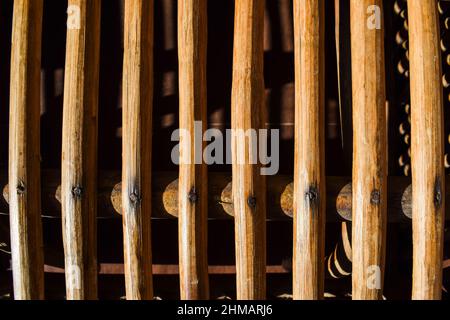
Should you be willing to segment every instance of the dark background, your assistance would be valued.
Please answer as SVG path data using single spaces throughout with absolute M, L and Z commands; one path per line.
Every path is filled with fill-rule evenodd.
M 267 102 L 271 127 L 281 129 L 280 174 L 292 175 L 293 169 L 293 126 L 285 124 L 294 122 L 294 73 L 292 0 L 267 0 L 265 20 L 265 78 Z M 153 171 L 177 171 L 170 159 L 170 152 L 175 143 L 170 141 L 171 133 L 178 127 L 178 113 L 176 0 L 155 0 L 155 25 L 153 130 Z M 121 171 L 121 85 L 123 50 L 122 33 L 123 0 L 104 0 L 102 4 L 99 117 L 98 165 L 100 171 Z M 45 0 L 42 51 L 42 96 L 41 139 L 42 169 L 60 170 L 67 0 Z M 208 118 L 210 125 L 222 130 L 229 128 L 232 64 L 234 0 L 209 0 L 208 6 Z M 398 161 L 400 156 L 407 154 L 408 146 L 398 131 L 398 126 L 408 118 L 403 109 L 409 98 L 407 78 L 396 72 L 398 62 L 405 53 L 395 42 L 395 35 L 401 28 L 403 21 L 393 13 L 393 0 L 385 0 L 387 94 L 390 105 L 389 140 L 389 175 L 410 175 Z M 339 113 L 334 17 L 334 1 L 326 1 L 326 171 L 328 176 L 351 176 L 351 135 L 341 136 Z M 411 224 L 395 225 L 388 228 L 388 252 L 385 296 L 391 299 L 409 299 L 411 286 Z M 2 189 L 6 183 L 7 175 L 10 51 L 13 0 L 0 0 L 0 180 Z M 209 221 L 209 261 L 211 265 L 234 265 L 234 246 L 233 221 Z M 157 220 L 152 223 L 154 264 L 177 264 L 177 220 Z M 99 263 L 119 263 L 123 262 L 121 219 L 117 216 L 110 219 L 98 220 Z M 292 248 L 292 221 L 273 221 L 268 223 L 267 246 L 269 265 L 289 265 Z M 44 233 L 47 264 L 63 266 L 60 219 L 44 219 Z M 99 283 L 100 298 L 117 299 L 124 295 L 124 275 L 101 275 Z M 234 275 L 213 275 L 211 279 L 211 297 L 235 296 Z M 178 276 L 156 276 L 154 283 L 156 295 L 165 299 L 178 298 Z M 268 275 L 268 298 L 291 292 L 291 273 Z M 46 273 L 46 297 L 52 299 L 64 299 L 64 278 L 62 274 Z M 336 280 L 327 277 L 326 290 L 341 299 L 348 299 L 351 291 L 350 276 Z M 1 252 L 0 293 L 7 294 L 11 289 L 8 254 Z M 327 228 L 327 255 L 333 251 L 340 234 L 340 223 L 328 223 Z M 4 214 L 0 218 L 0 242 L 9 243 L 8 216 Z M 231 166 L 210 166 L 209 171 L 231 171 Z M 344 114 L 351 114 L 350 104 L 343 105 Z M 350 42 L 347 35 L 342 41 L 347 50 Z M 3 201 L 0 211 L 7 213 L 7 207 Z M 340 5 L 348 7 L 348 0 L 342 0 Z

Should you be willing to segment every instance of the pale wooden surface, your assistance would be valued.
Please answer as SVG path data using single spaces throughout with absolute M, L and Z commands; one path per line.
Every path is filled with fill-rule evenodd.
M 41 37 L 43 6 L 43 0 L 18 0 L 14 1 L 11 64 L 9 150 L 9 185 L 14 186 L 10 191 L 10 223 L 12 268 L 14 291 L 14 298 L 18 300 L 39 299 L 44 299 L 44 272 L 40 187 L 40 78 L 41 56 Z
M 97 131 L 100 25 L 100 0 L 70 0 L 69 5 L 79 6 L 80 12 L 80 28 L 68 28 L 67 34 L 64 99 L 63 122 L 62 161 L 62 182 L 61 186 L 62 204 L 62 220 L 66 273 L 66 295 L 68 300 L 91 299 L 97 299 L 97 249 L 96 226 L 97 204 Z
M 207 167 L 202 159 L 196 163 L 196 135 L 194 121 L 202 121 L 201 127 L 202 133 L 207 129 L 206 80 L 207 23 L 207 5 L 206 0 L 184 0 L 178 2 L 178 49 L 179 71 L 179 108 L 180 130 L 184 130 L 189 135 L 181 134 L 180 139 L 180 153 L 183 158 L 180 162 L 178 187 L 179 239 L 180 295 L 182 300 L 209 299 L 209 292 L 207 247 Z M 205 143 L 201 141 L 198 145 L 204 147 Z M 202 148 L 199 154 L 204 154 Z
M 441 68 L 439 18 L 436 0 L 408 0 L 408 8 L 410 39 L 411 115 L 412 158 L 413 228 L 413 278 L 412 299 L 440 299 L 442 292 L 442 268 L 445 201 L 444 148 L 443 106 L 441 80 L 442 73 Z
M 152 299 L 153 295 L 151 267 L 152 263 L 151 254 L 151 232 L 150 228 L 151 206 L 151 163 L 152 129 L 153 70 L 153 1 L 143 0 L 125 0 L 124 32 L 123 100 L 123 162 L 122 173 L 123 185 L 122 194 L 125 274 L 126 296 L 128 300 Z
M 293 290 L 294 299 L 310 300 L 323 298 L 324 282 L 325 216 L 326 203 L 324 154 L 325 140 L 324 123 L 325 119 L 324 108 L 324 71 L 325 67 L 324 52 L 324 36 L 325 16 L 323 0 L 294 0 L 294 7 L 295 71 L 295 102 L 296 106 L 295 119 L 294 201 Z
M 233 134 L 232 143 L 232 152 L 233 198 L 235 217 L 235 236 L 237 283 L 237 298 L 241 300 L 264 299 L 266 295 L 266 277 L 265 273 L 266 257 L 266 228 L 265 224 L 266 212 L 265 177 L 260 175 L 260 166 L 251 164 L 249 153 L 257 147 L 251 143 L 250 138 L 238 138 Z M 264 123 L 264 94 L 263 59 L 264 0 L 237 0 L 235 6 L 234 45 L 232 91 L 232 129 L 236 130 L 259 129 Z
M 384 34 L 382 0 L 350 0 L 351 20 L 352 74 L 353 106 L 353 195 L 352 208 L 353 212 L 352 227 L 353 264 L 352 287 L 352 299 L 361 300 L 381 299 L 384 274 L 385 252 L 387 193 L 387 164 L 386 149 L 387 145 L 386 128 L 385 89 Z M 375 13 L 367 8 L 374 5 L 380 7 L 381 29 L 369 28 L 369 19 Z

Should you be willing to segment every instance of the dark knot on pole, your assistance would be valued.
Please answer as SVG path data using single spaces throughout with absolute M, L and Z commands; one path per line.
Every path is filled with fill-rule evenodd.
M 18 195 L 21 195 L 25 194 L 26 190 L 25 183 L 21 180 L 19 180 L 16 190 Z
M 131 192 L 131 194 L 129 196 L 130 203 L 134 206 L 138 205 L 141 201 L 141 195 L 140 197 L 139 192 L 135 190 L 136 191 Z
M 318 204 L 319 195 L 317 187 L 313 185 L 311 185 L 307 190 L 305 193 L 305 197 L 307 201 L 308 203 L 309 201 L 310 206 L 314 206 Z
M 381 192 L 377 189 L 376 189 L 371 192 L 370 200 L 372 205 L 379 205 L 381 202 Z
M 75 199 L 81 199 L 83 195 L 83 190 L 82 186 L 76 185 L 78 186 L 74 186 L 71 191 L 72 195 Z
M 188 194 L 188 198 L 190 203 L 194 204 L 197 203 L 198 199 L 199 198 L 197 193 L 195 187 L 192 187 Z
M 436 208 L 436 209 L 440 209 L 440 208 L 442 205 L 442 200 L 443 202 L 442 195 L 442 191 L 441 180 L 438 176 L 438 178 L 436 178 L 434 189 L 434 204 Z
M 250 208 L 255 209 L 256 207 L 257 202 L 256 197 L 252 196 L 249 196 L 247 200 L 247 203 Z

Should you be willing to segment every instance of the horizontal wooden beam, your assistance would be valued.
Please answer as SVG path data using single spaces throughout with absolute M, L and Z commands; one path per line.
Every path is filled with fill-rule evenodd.
M 179 275 L 179 266 L 175 264 L 152 264 L 152 275 Z M 101 263 L 99 266 L 99 274 L 104 275 L 113 275 L 124 274 L 124 265 L 119 263 Z M 208 268 L 208 274 L 213 275 L 232 275 L 236 273 L 236 267 L 233 265 L 210 265 Z M 291 272 L 282 265 L 267 265 L 266 268 L 266 274 L 286 274 Z M 45 265 L 44 271 L 47 273 L 64 273 L 65 269 L 60 267 L 49 265 Z
M 177 172 L 155 172 L 152 181 L 152 219 L 165 219 L 176 218 L 178 214 L 178 201 Z M 351 221 L 352 203 L 351 177 L 332 177 L 328 176 L 326 184 L 327 192 L 327 222 Z M 292 216 L 292 194 L 293 190 L 292 177 L 286 175 L 268 177 L 267 200 L 268 220 L 289 220 Z M 224 172 L 210 172 L 210 178 L 208 208 L 209 219 L 230 219 L 233 214 L 233 207 L 231 197 L 231 174 Z M 410 221 L 412 209 L 411 202 L 412 191 L 410 181 L 407 177 L 389 177 L 388 192 L 388 222 L 393 223 Z M 121 212 L 121 172 L 99 172 L 98 191 L 98 214 L 100 218 L 110 217 Z M 42 170 L 42 211 L 44 216 L 59 216 L 61 210 L 59 184 L 61 175 L 55 170 Z M 0 175 L 0 184 L 3 188 L 3 196 L 8 203 L 8 189 L 6 177 Z M 0 204 L 0 211 L 7 212 L 7 207 Z M 446 213 L 447 220 L 450 220 L 450 212 Z M 450 194 L 445 195 L 449 198 Z

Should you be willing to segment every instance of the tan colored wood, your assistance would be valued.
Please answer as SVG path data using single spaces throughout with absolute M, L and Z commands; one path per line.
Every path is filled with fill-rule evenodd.
M 324 284 L 325 208 L 326 203 L 324 154 L 325 140 L 324 124 L 325 120 L 324 107 L 325 98 L 324 77 L 325 62 L 324 57 L 324 0 L 294 0 L 295 64 L 296 83 L 295 96 L 296 105 L 295 126 L 294 195 L 294 229 L 293 262 L 293 299 L 314 300 L 323 298 Z
M 152 299 L 153 295 L 151 267 L 152 263 L 151 254 L 151 236 L 150 228 L 151 206 L 151 169 L 152 123 L 153 75 L 153 1 L 143 0 L 125 0 L 124 34 L 123 98 L 123 165 L 122 169 L 123 181 L 122 197 L 124 244 L 124 255 L 126 294 L 128 300 Z
M 386 150 L 387 146 L 386 127 L 384 41 L 383 8 L 381 0 L 350 0 L 352 63 L 353 117 L 353 194 L 352 243 L 353 249 L 352 299 L 357 300 L 363 300 L 382 299 L 382 290 L 384 274 L 386 225 L 387 191 L 387 163 Z M 381 22 L 380 29 L 375 23 L 377 18 Z
M 413 278 L 412 299 L 440 299 L 442 292 L 442 270 L 445 200 L 444 149 L 443 102 L 441 82 L 442 71 L 441 67 L 439 21 L 437 2 L 433 0 L 409 0 L 408 5 L 410 54 L 411 100 L 411 131 L 412 147 L 411 151 L 413 215 Z
M 178 2 L 178 50 L 179 72 L 179 109 L 180 129 L 188 134 L 180 134 L 180 152 L 183 156 L 180 162 L 178 187 L 179 239 L 180 291 L 181 300 L 204 300 L 209 298 L 208 264 L 207 253 L 207 167 L 202 159 L 196 159 L 196 153 L 202 155 L 205 144 L 202 140 L 203 132 L 207 129 L 206 96 L 207 15 L 207 5 L 206 0 L 183 0 Z M 201 132 L 196 132 L 195 122 L 200 122 Z
M 232 139 L 232 157 L 233 191 L 235 222 L 236 267 L 237 275 L 237 299 L 242 300 L 265 299 L 266 295 L 266 277 L 265 273 L 266 257 L 266 208 L 265 177 L 260 175 L 260 165 L 251 164 L 255 161 L 250 156 L 257 147 L 256 142 L 248 137 L 238 137 L 238 130 L 245 132 L 249 129 L 259 129 L 264 122 L 264 94 L 263 61 L 264 1 L 258 0 L 237 0 L 235 6 L 234 45 L 232 91 L 232 128 L 234 132 Z
M 40 78 L 41 56 L 41 40 L 43 5 L 43 0 L 17 0 L 14 2 L 11 62 L 9 150 L 9 185 L 15 186 L 9 190 L 10 208 L 10 223 L 12 268 L 14 292 L 14 298 L 18 300 L 44 299 L 44 266 L 43 255 L 40 189 Z
M 96 225 L 97 203 L 97 130 L 99 64 L 100 28 L 100 0 L 69 0 L 69 7 L 74 9 L 75 15 L 71 17 L 76 20 L 79 11 L 79 23 L 70 24 L 67 33 L 63 122 L 61 191 L 62 203 L 62 224 L 66 271 L 66 295 L 69 300 L 97 299 L 97 252 Z

